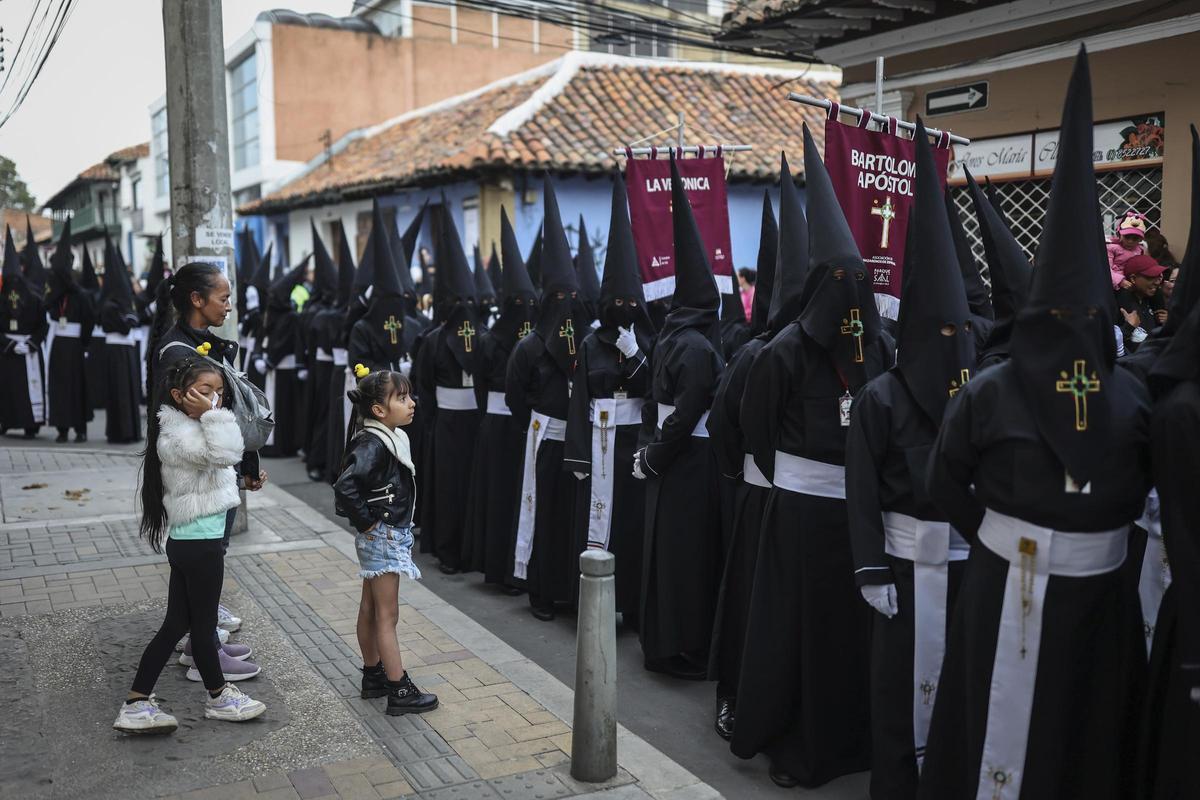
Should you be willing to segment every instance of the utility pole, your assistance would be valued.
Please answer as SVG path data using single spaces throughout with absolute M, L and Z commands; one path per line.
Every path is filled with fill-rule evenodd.
M 211 261 L 224 269 L 235 298 L 237 293 L 233 246 L 233 223 L 221 2 L 217 0 L 163 0 L 164 39 L 166 52 L 166 85 L 171 211 L 172 254 L 176 269 L 191 261 Z M 226 339 L 237 341 L 237 305 L 216 334 Z

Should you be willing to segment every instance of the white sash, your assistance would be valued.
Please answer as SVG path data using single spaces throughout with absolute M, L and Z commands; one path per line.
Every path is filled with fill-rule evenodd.
M 913 730 L 918 769 L 922 766 L 933 706 L 938 687 L 945 648 L 945 634 L 948 609 L 948 562 L 967 559 L 970 545 L 946 522 L 925 521 L 897 512 L 883 512 L 886 552 L 893 557 L 913 562 L 914 574 Z
M 336 347 L 332 349 L 332 358 L 335 366 L 348 366 L 348 350 L 345 348 L 338 348 Z
M 628 399 L 602 398 L 592 400 L 590 406 L 592 432 L 589 519 L 587 544 L 589 548 L 608 549 L 611 533 L 611 519 L 614 490 L 615 455 L 615 439 L 618 427 L 640 424 L 643 399 Z
M 241 348 L 242 362 L 242 371 L 248 373 L 250 372 L 254 358 L 255 349 L 257 344 L 255 336 L 247 336 L 245 345 Z
M 132 333 L 128 334 L 122 334 L 118 332 L 105 332 L 104 337 L 106 344 L 112 345 L 133 346 L 137 344 L 135 336 Z
M 1081 577 L 1101 575 L 1119 568 L 1126 556 L 1128 526 L 1104 532 L 1079 533 L 1055 531 L 987 509 L 977 537 L 984 546 L 1009 562 L 992 675 L 977 800 L 1016 800 L 1021 794 L 1038 662 L 1046 590 L 1050 575 Z
M 80 338 L 82 334 L 81 324 L 77 322 L 59 322 L 55 321 L 51 323 L 51 328 L 55 336 L 61 336 L 65 338 Z
M 537 455 L 542 441 L 547 438 L 560 441 L 565 440 L 565 420 L 553 418 L 538 412 L 532 412 L 530 425 L 527 431 L 517 536 L 514 554 L 514 577 L 526 580 L 528 562 L 532 552 L 537 495 L 536 476 L 536 465 Z
M 319 362 L 332 363 L 334 360 L 333 356 L 331 352 L 322 348 L 318 347 L 316 351 L 316 361 Z
M 487 413 L 496 415 L 511 416 L 511 412 L 506 403 L 505 395 L 501 392 L 489 391 L 487 394 Z
M 770 488 L 771 484 L 757 466 L 751 453 L 744 456 L 743 481 L 748 484 L 763 488 Z
M 693 430 L 691 435 L 708 439 L 709 435 L 707 428 L 707 423 L 710 412 L 706 410 L 701 417 Z M 677 408 L 673 405 L 658 403 L 657 427 L 661 430 L 664 423 L 668 416 L 674 413 Z
M 297 369 L 297 362 L 294 354 L 289 354 L 282 359 L 279 364 L 275 365 L 273 369 L 276 370 L 282 369 L 289 370 Z
M 42 375 L 38 347 L 31 347 L 24 357 L 26 368 L 28 393 L 33 421 L 40 425 L 45 423 L 45 386 Z M 19 343 L 29 343 L 30 335 L 12 333 L 6 335 L 11 339 Z
M 845 466 L 834 465 L 776 450 L 775 455 L 774 486 L 797 493 L 845 500 Z
M 1171 573 L 1162 537 L 1162 533 L 1159 500 L 1156 489 L 1151 489 L 1147 499 L 1143 515 L 1136 523 L 1148 533 L 1139 581 L 1139 597 L 1143 618 L 1147 652 L 1149 656 L 1162 598 L 1165 591 L 1171 582 Z
M 474 388 L 456 388 L 437 386 L 435 395 L 438 408 L 443 410 L 470 411 L 477 410 L 477 402 Z

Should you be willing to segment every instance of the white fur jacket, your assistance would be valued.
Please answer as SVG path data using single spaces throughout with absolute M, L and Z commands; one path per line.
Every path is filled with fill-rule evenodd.
M 225 409 L 216 409 L 204 413 L 198 422 L 177 409 L 164 405 L 158 412 L 160 427 L 157 450 L 162 465 L 163 503 L 170 526 L 182 525 L 200 517 L 226 511 L 239 505 L 236 471 L 232 468 L 241 461 L 243 454 L 243 439 L 233 413 Z

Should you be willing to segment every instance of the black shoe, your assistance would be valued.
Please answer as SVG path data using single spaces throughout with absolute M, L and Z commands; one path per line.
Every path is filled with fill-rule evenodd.
M 395 716 L 413 713 L 424 713 L 438 708 L 438 698 L 435 694 L 421 692 L 412 681 L 407 671 L 399 682 L 387 681 L 387 703 L 386 714 Z
M 86 433 L 82 432 L 77 432 L 75 438 L 75 443 L 87 443 L 87 437 Z
M 387 678 L 381 662 L 372 667 L 362 667 L 361 692 L 360 696 L 365 699 L 382 697 L 388 694 Z
M 778 786 L 782 788 L 793 788 L 799 785 L 800 782 L 798 778 L 772 765 L 769 774 L 771 780 Z
M 649 671 L 668 675 L 683 680 L 702 681 L 707 679 L 707 671 L 705 667 L 694 664 L 679 656 L 674 656 L 666 659 L 646 660 L 643 665 Z
M 68 442 L 68 434 L 64 431 L 60 431 L 56 437 L 55 442 L 58 443 L 64 443 Z
M 322 481 L 324 477 L 322 472 L 316 469 L 312 469 L 307 471 L 307 475 L 310 480 L 317 482 Z
M 500 587 L 500 591 L 503 595 L 513 597 L 518 596 L 524 593 L 524 590 L 517 587 L 504 585 Z
M 454 575 L 459 573 L 459 568 L 444 562 L 440 562 L 439 565 L 439 570 L 446 575 Z
M 718 698 L 716 704 L 715 729 L 719 736 L 727 741 L 731 739 L 734 731 L 735 717 L 735 707 L 733 698 Z
M 24 431 L 24 439 L 33 439 L 37 437 L 38 433 L 38 428 L 29 428 Z
M 531 614 L 538 620 L 546 622 L 554 620 L 556 615 L 553 606 L 536 606 L 531 606 Z

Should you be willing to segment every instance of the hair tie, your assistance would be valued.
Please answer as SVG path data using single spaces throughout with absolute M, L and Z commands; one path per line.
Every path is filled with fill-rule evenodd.
M 358 362 L 354 367 L 354 373 L 355 377 L 361 380 L 370 374 L 370 369 Z

